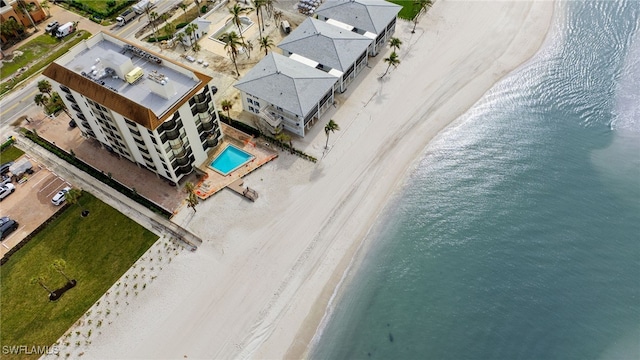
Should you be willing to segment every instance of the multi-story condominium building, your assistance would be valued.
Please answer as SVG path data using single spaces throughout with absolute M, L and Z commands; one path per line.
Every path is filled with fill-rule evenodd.
M 384 47 L 395 31 L 397 16 L 401 8 L 401 6 L 385 1 L 379 0 L 332 0 L 325 2 L 316 9 L 315 13 L 318 19 L 376 40 L 375 41 L 370 53 L 374 57 Z
M 323 114 L 333 102 L 336 91 L 344 92 L 347 87 L 368 64 L 368 56 L 375 56 L 394 33 L 397 15 L 401 7 L 383 0 L 332 0 L 326 2 L 315 11 L 319 20 L 311 18 L 306 19 L 278 45 L 286 57 L 271 54 L 258 63 L 254 68 L 234 85 L 241 91 L 243 109 L 254 115 L 260 127 L 269 129 L 273 133 L 282 128 L 303 137 L 307 131 Z M 333 85 L 330 90 L 326 85 Z
M 349 84 L 368 63 L 368 50 L 373 47 L 373 40 L 358 34 L 313 18 L 307 18 L 277 46 L 283 50 L 283 54 L 318 69 L 338 77 L 338 81 L 336 91 L 344 92 Z
M 7 42 L 9 37 L 18 35 L 23 29 L 14 29 L 10 27 L 6 27 L 7 21 L 15 20 L 16 24 L 22 27 L 29 27 L 39 23 L 46 19 L 46 15 L 41 6 L 38 0 L 0 0 L 0 23 L 2 23 L 4 29 L 0 35 L 0 40 L 3 43 Z
M 285 56 L 273 53 L 269 53 L 234 86 L 241 91 L 243 108 L 257 116 L 262 126 L 274 133 L 283 128 L 299 136 L 304 136 L 307 129 L 334 103 L 334 88 L 339 78 Z
M 210 77 L 136 46 L 122 39 L 103 33 L 98 34 L 80 43 L 54 62 L 43 73 L 51 80 L 52 86 L 60 95 L 85 137 L 96 139 L 107 150 L 117 154 L 143 167 L 172 182 L 177 183 L 197 166 L 207 159 L 209 150 L 217 146 L 222 137 L 218 116 L 213 98 L 217 90 Z

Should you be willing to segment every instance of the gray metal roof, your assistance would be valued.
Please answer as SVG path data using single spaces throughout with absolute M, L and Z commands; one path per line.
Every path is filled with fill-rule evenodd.
M 345 72 L 371 44 L 373 40 L 356 33 L 335 26 L 313 18 L 307 18 L 277 46 L 292 53 L 298 54 L 315 61 L 323 65 Z
M 304 117 L 335 84 L 338 78 L 282 55 L 271 52 L 257 64 L 242 78 L 234 86 L 240 90 L 257 97 L 297 115 Z
M 374 33 L 377 35 L 383 32 L 388 23 L 397 15 L 401 8 L 401 6 L 382 0 L 328 0 L 316 9 L 315 14 L 339 21 L 346 24 Z

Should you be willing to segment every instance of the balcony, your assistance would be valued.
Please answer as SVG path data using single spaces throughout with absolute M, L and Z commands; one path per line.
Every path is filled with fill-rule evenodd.
M 262 124 L 266 126 L 272 134 L 275 134 L 282 130 L 283 127 L 281 115 L 277 115 L 278 113 L 276 109 L 269 105 L 260 109 L 259 113 L 259 117 L 262 122 Z
M 82 111 L 78 105 L 74 103 L 74 104 L 71 105 L 71 108 L 76 111 L 78 112 L 82 112 Z
M 71 94 L 68 94 L 64 97 L 68 100 L 75 104 L 76 103 L 77 103 L 75 99 Z

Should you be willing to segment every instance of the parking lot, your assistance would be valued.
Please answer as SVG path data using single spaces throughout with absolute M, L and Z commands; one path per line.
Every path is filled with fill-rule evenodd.
M 16 188 L 14 193 L 4 198 L 0 204 L 0 216 L 7 216 L 19 223 L 18 229 L 6 237 L 2 242 L 2 246 L 0 246 L 0 255 L 3 255 L 53 215 L 60 207 L 52 205 L 51 198 L 61 189 L 70 185 L 58 176 L 42 166 L 34 160 L 30 159 L 33 166 L 33 174 L 27 175 L 26 181 L 20 183 L 15 181 L 12 183 Z M 23 155 L 20 159 L 27 157 L 27 155 Z

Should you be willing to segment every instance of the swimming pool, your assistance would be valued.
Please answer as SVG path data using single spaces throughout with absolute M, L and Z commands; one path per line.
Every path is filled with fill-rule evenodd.
M 213 34 L 209 36 L 210 39 L 218 42 L 223 43 L 221 39 L 223 34 L 232 31 L 238 33 L 238 27 L 231 21 L 229 20 L 217 30 Z M 250 18 L 245 16 L 240 17 L 241 28 L 241 32 L 244 33 L 253 23 Z
M 226 176 L 238 168 L 242 166 L 254 158 L 254 156 L 232 145 L 228 145 L 213 161 L 210 165 L 212 169 L 221 174 Z

